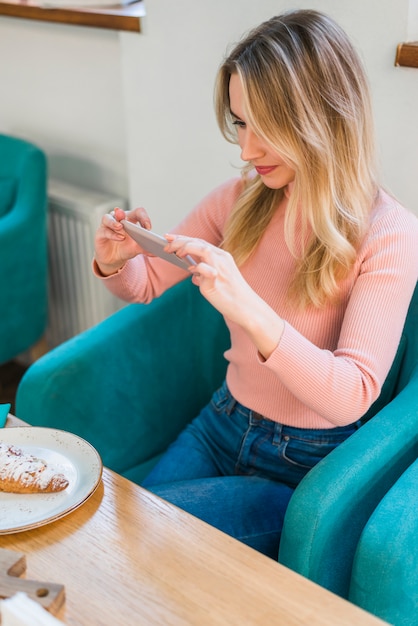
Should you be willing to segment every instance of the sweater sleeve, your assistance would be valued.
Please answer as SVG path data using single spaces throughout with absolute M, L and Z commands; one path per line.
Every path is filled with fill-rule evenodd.
M 335 351 L 322 349 L 309 341 L 290 325 L 286 324 L 280 343 L 264 365 L 275 373 L 294 396 L 306 406 L 336 425 L 348 424 L 361 417 L 380 393 L 381 388 L 396 354 L 408 308 L 418 277 L 418 219 L 398 206 L 398 209 L 386 212 L 375 221 L 359 255 L 358 274 L 353 283 Z

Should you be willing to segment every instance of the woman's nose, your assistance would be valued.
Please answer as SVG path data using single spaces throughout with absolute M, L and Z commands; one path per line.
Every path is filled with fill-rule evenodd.
M 247 161 L 252 161 L 256 159 L 261 157 L 265 152 L 262 142 L 258 136 L 250 129 L 247 127 L 241 146 L 241 156 L 242 160 Z

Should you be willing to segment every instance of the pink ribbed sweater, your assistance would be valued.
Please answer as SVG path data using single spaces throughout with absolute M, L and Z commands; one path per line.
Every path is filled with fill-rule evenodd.
M 396 353 L 411 296 L 418 278 L 418 219 L 383 191 L 373 211 L 371 227 L 358 255 L 358 259 L 344 287 L 345 298 L 340 304 L 319 309 L 296 310 L 289 305 L 286 295 L 295 263 L 285 242 L 283 229 L 286 200 L 279 207 L 254 254 L 240 270 L 251 287 L 285 320 L 285 329 L 279 344 L 268 360 L 262 361 L 246 333 L 238 326 L 226 320 L 231 334 L 231 348 L 224 354 L 228 361 L 227 384 L 234 397 L 242 404 L 275 421 L 303 428 L 330 428 L 351 423 L 361 417 L 377 397 Z M 139 256 L 129 261 L 116 275 L 102 279 L 113 293 L 130 302 L 148 302 L 185 276 L 184 271 L 159 259 Z M 216 245 L 221 241 L 225 221 L 241 188 L 240 179 L 233 179 L 214 190 L 172 231 L 204 239 Z

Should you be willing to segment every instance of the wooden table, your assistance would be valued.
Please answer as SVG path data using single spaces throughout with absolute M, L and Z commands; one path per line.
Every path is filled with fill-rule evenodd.
M 66 603 L 56 616 L 70 626 L 140 626 L 147 625 L 170 626 L 184 625 L 209 626 L 233 625 L 338 626 L 377 626 L 383 622 L 277 563 L 162 500 L 133 483 L 105 468 L 101 485 L 81 507 L 62 519 L 33 530 L 0 536 L 0 547 L 25 553 L 27 560 L 26 578 L 65 584 Z M 10 417 L 7 425 L 16 425 L 16 420 Z

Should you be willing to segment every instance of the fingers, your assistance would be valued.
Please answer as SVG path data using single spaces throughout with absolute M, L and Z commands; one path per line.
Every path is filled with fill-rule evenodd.
M 223 287 L 228 284 L 237 271 L 236 266 L 231 254 L 203 240 L 171 234 L 166 235 L 168 243 L 166 250 L 173 253 L 182 258 L 191 257 L 196 261 L 196 265 L 192 265 L 189 270 L 193 276 L 192 280 L 194 284 L 203 289 L 206 296 L 223 285 Z
M 142 207 L 138 207 L 131 211 L 123 212 L 125 219 L 131 222 L 135 223 L 139 223 L 144 229 L 151 230 L 151 221 L 146 210 Z M 116 218 L 118 219 L 117 215 L 115 214 Z
M 115 210 L 103 216 L 101 222 L 100 226 L 97 232 L 97 235 L 105 238 L 117 241 L 122 241 L 125 237 L 123 226 L 119 220 L 124 218 L 125 212 L 118 208 L 115 209 Z M 123 213 L 123 216 L 119 215 Z
M 216 260 L 227 257 L 228 253 L 209 243 L 203 240 L 181 236 L 182 235 L 166 234 L 165 236 L 168 242 L 167 251 L 169 252 L 173 252 L 178 256 L 183 258 L 189 255 L 193 257 L 199 262 L 204 262 L 211 266 L 216 263 Z
M 148 215 L 146 210 L 143 208 L 137 208 L 131 211 L 125 211 L 118 207 L 114 207 L 116 208 L 103 216 L 102 221 L 103 224 L 111 228 L 113 228 L 123 220 L 125 219 L 133 223 L 139 223 L 142 227 L 147 229 L 147 230 L 151 229 L 151 221 Z
M 114 241 L 123 241 L 126 237 L 125 231 L 121 222 L 121 221 L 125 219 L 133 223 L 139 223 L 144 228 L 148 230 L 151 228 L 151 221 L 145 209 L 141 207 L 135 209 L 131 211 L 125 211 L 118 207 L 114 207 L 116 208 L 103 216 L 97 235 Z
M 118 207 L 116 207 L 113 212 L 110 212 L 119 223 L 121 220 L 126 218 L 126 214 L 125 211 L 124 211 Z
M 213 267 L 209 265 L 200 262 L 198 266 L 194 265 L 189 268 L 189 270 L 193 276 L 193 283 L 200 285 L 205 281 L 212 281 L 212 284 L 218 276 L 218 271 Z

